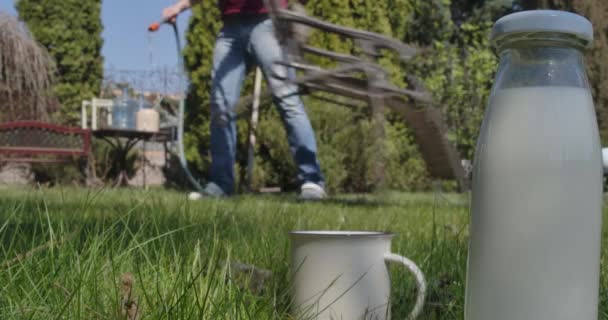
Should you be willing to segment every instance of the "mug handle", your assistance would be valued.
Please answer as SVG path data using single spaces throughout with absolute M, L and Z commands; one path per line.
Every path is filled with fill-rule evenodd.
M 415 305 L 413 309 L 406 319 L 408 320 L 412 320 L 418 317 L 422 311 L 424 304 L 426 295 L 427 287 L 426 281 L 423 273 L 414 262 L 402 256 L 390 253 L 386 254 L 384 258 L 386 262 L 390 262 L 399 263 L 405 266 L 414 276 L 416 280 L 416 284 L 418 289 L 418 294 Z

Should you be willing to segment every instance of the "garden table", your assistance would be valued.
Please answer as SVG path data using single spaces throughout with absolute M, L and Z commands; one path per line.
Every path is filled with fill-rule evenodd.
M 144 151 L 145 153 L 145 142 L 157 142 L 166 143 L 170 141 L 174 141 L 176 136 L 176 131 L 174 127 L 169 127 L 167 128 L 163 128 L 157 132 L 138 131 L 138 130 L 112 128 L 106 128 L 98 129 L 93 131 L 93 136 L 103 140 L 109 144 L 116 152 L 116 159 L 119 169 L 119 173 L 114 185 L 115 187 L 127 185 L 128 181 L 127 164 L 127 158 L 129 153 L 138 142 L 143 142 Z M 144 167 L 144 187 L 145 185 L 145 165 Z

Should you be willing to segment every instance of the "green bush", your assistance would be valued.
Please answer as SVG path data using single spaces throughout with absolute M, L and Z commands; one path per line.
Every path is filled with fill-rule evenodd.
M 34 179 L 36 183 L 54 185 L 83 185 L 85 182 L 84 168 L 86 164 L 82 159 L 74 158 L 71 162 L 58 164 L 32 164 L 32 171 L 34 175 Z
M 38 42 L 42 44 L 49 52 L 56 62 L 58 77 L 58 82 L 54 89 L 54 93 L 59 99 L 62 106 L 55 118 L 62 123 L 75 124 L 79 119 L 81 101 L 97 96 L 100 92 L 103 75 L 103 59 L 101 52 L 103 41 L 101 35 L 103 28 L 101 21 L 101 0 L 16 0 L 16 6 L 20 17 L 27 25 Z

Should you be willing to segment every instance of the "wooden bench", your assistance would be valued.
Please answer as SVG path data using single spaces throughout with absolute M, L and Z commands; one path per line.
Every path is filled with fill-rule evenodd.
M 74 158 L 88 158 L 91 150 L 91 135 L 90 130 L 73 127 L 63 126 L 37 121 L 17 121 L 0 124 L 0 162 L 54 163 L 61 162 L 69 162 L 74 160 Z

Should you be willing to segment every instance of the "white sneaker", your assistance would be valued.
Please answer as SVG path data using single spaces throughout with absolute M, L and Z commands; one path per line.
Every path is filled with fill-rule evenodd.
M 327 197 L 327 195 L 323 187 L 315 183 L 309 182 L 305 182 L 301 187 L 301 191 L 299 197 L 300 200 L 319 200 L 323 199 Z
M 189 200 L 199 200 L 203 198 L 217 198 L 222 197 L 226 195 L 222 189 L 216 184 L 212 182 L 209 182 L 204 188 L 202 193 L 200 192 L 191 192 L 188 196 Z

